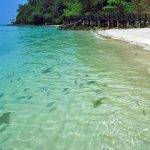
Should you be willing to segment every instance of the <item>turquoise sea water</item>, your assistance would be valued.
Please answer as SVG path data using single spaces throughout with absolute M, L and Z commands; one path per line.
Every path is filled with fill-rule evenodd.
M 150 76 L 148 72 L 150 65 L 149 61 L 150 56 L 150 52 L 144 51 L 140 47 L 126 43 L 109 39 L 95 37 L 93 33 L 81 31 L 60 31 L 55 28 L 45 27 L 0 27 L 0 150 L 121 150 L 149 150 L 150 146 Z

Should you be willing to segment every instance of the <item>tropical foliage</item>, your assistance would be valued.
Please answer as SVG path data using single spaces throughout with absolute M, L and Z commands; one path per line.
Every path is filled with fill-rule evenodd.
M 103 13 L 135 13 L 135 12 L 139 13 L 144 12 L 149 13 L 150 7 L 150 0 L 29 0 L 26 4 L 18 6 L 18 11 L 17 9 L 18 14 L 16 18 L 16 23 L 21 24 L 31 24 L 40 25 L 45 23 L 54 24 L 61 24 L 64 16 L 72 16 L 84 14 L 85 15 L 94 15 Z

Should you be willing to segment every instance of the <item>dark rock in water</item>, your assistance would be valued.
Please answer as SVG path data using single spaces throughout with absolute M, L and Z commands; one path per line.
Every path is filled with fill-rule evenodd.
M 0 125 L 4 124 L 8 125 L 9 123 L 10 114 L 12 113 L 8 112 L 6 113 L 4 113 L 0 118 Z
M 88 85 L 95 84 L 97 82 L 95 81 L 88 81 L 87 83 Z
M 0 96 L 0 98 L 4 97 L 4 93 L 1 93 Z
M 93 107 L 96 108 L 100 105 L 104 103 L 101 102 L 106 98 L 104 97 L 100 98 L 96 101 L 94 102 L 93 103 Z
M 44 74 L 48 73 L 52 71 L 53 67 L 48 67 L 47 69 L 42 71 L 43 75 Z
M 139 54 L 137 53 L 133 54 L 136 56 Z
M 59 27 L 60 30 L 89 30 L 92 28 L 90 27 L 85 25 L 81 25 L 81 23 L 79 22 L 74 23 L 64 24 Z

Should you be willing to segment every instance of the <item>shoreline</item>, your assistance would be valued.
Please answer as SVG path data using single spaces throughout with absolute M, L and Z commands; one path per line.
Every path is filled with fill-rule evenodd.
M 150 28 L 134 28 L 132 29 L 113 29 L 103 30 L 99 30 L 93 31 L 94 33 L 95 34 L 99 36 L 108 37 L 110 38 L 119 40 L 127 42 L 131 44 L 134 44 L 144 47 L 145 50 L 149 50 L 150 52 Z
M 25 24 L 7 24 L 5 25 L 0 25 L 1 26 L 29 26 L 40 27 L 38 26 L 47 27 L 58 27 L 62 25 L 60 24 L 61 25 L 57 24 L 53 24 L 49 25 L 45 24 L 39 25 Z

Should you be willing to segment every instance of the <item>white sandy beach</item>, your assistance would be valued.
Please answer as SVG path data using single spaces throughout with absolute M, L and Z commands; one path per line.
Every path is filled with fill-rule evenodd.
M 101 35 L 106 37 L 110 37 L 114 39 L 117 39 L 129 42 L 133 44 L 135 44 L 143 46 L 145 49 L 150 50 L 150 28 L 136 28 L 132 29 L 116 29 L 102 30 L 98 30 L 94 32 L 98 35 Z

